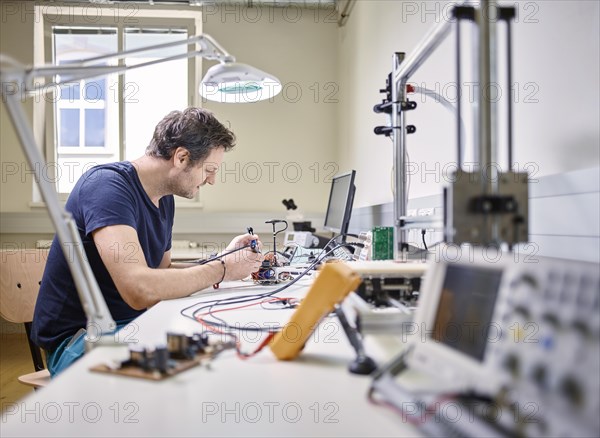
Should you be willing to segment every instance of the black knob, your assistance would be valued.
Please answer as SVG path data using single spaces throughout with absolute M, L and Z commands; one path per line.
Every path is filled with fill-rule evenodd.
M 389 136 L 392 132 L 392 130 L 393 128 L 386 126 L 378 126 L 374 128 L 374 133 L 377 135 L 384 135 Z

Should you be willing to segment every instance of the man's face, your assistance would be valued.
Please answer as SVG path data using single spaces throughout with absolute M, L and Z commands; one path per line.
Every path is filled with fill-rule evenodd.
M 216 179 L 216 175 L 222 163 L 224 155 L 224 148 L 217 148 L 212 150 L 208 157 L 202 162 L 195 165 L 186 164 L 187 166 L 176 178 L 173 185 L 173 194 L 190 199 L 193 199 L 201 186 L 208 184 L 213 185 Z

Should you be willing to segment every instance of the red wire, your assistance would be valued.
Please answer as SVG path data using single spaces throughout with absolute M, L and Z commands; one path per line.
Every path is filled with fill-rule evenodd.
M 198 316 L 203 316 L 221 312 L 241 309 L 250 307 L 265 303 L 273 302 L 278 301 L 286 301 L 291 299 L 292 298 L 277 297 L 273 297 L 269 299 L 245 305 L 217 310 L 207 312 L 200 315 Z
M 401 408 L 387 401 L 375 399 L 373 395 L 374 391 L 372 389 L 368 394 L 368 401 L 374 404 L 387 407 L 400 414 L 402 418 L 414 426 L 418 426 L 428 421 L 428 415 L 437 413 L 437 405 L 453 399 L 457 396 L 454 394 L 445 394 L 441 395 L 430 404 L 425 407 L 425 411 L 420 414 L 421 420 L 416 419 L 414 414 L 411 416 Z
M 378 400 L 373 397 L 373 391 L 371 390 L 368 395 L 368 401 L 375 405 L 387 407 L 396 412 L 406 421 L 411 424 L 415 426 L 420 426 L 421 422 L 410 416 L 402 409 L 395 405 L 389 402 L 381 400 Z
M 291 298 L 277 297 L 272 297 L 270 299 L 240 306 L 227 308 L 219 310 L 211 311 L 195 316 L 195 319 L 204 326 L 217 333 L 232 336 L 235 340 L 237 354 L 240 359 L 245 360 L 253 356 L 262 350 L 270 341 L 274 337 L 275 333 L 271 332 L 253 353 L 242 353 L 239 339 L 233 334 L 225 332 L 209 324 L 202 319 L 203 316 L 221 312 L 235 310 L 254 306 L 265 303 L 288 300 Z
M 262 350 L 271 340 L 275 335 L 275 333 L 271 331 L 268 335 L 254 352 L 250 353 L 242 353 L 238 348 L 237 350 L 237 354 L 240 359 L 244 360 L 248 359 L 252 357 Z

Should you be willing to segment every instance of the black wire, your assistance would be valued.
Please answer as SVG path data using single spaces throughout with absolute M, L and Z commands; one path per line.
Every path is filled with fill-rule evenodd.
M 230 329 L 235 328 L 226 323 L 226 321 L 216 316 L 212 313 L 215 306 L 241 304 L 257 300 L 275 295 L 285 290 L 294 284 L 308 273 L 311 269 L 336 250 L 345 246 L 353 246 L 352 243 L 339 244 L 329 251 L 321 255 L 300 274 L 292 280 L 281 287 L 273 291 L 260 294 L 248 295 L 242 295 L 204 302 L 196 303 L 181 310 L 180 315 L 198 322 L 196 315 L 205 309 L 208 309 L 207 314 L 217 320 L 221 322 L 220 324 L 202 319 L 204 323 L 212 327 L 225 328 Z M 242 330 L 256 332 L 270 332 L 282 329 L 279 327 L 271 328 L 249 327 L 247 328 L 238 328 Z M 185 314 L 186 311 L 200 304 L 207 304 L 194 311 L 191 316 Z M 327 244 L 328 245 L 334 240 L 342 236 L 340 235 L 331 239 Z
M 338 239 L 338 238 L 343 237 L 350 237 L 359 238 L 359 236 L 355 234 L 347 233 L 343 233 L 333 237 L 325 244 L 324 249 L 328 249 L 327 248 L 330 244 Z
M 273 291 L 258 295 L 247 297 L 249 296 L 241 296 L 240 300 L 224 303 L 227 304 L 240 304 L 257 300 L 261 298 L 265 298 L 270 297 L 279 293 L 293 285 L 325 257 L 339 248 L 348 245 L 346 244 L 340 244 L 325 254 L 319 259 L 314 262 L 298 276 L 284 286 Z M 226 323 L 226 321 L 216 316 L 212 313 L 215 306 L 223 304 L 218 300 L 209 306 L 202 307 L 198 309 L 192 314 L 192 318 L 196 320 L 196 314 L 208 307 L 207 314 L 216 320 L 221 322 L 221 324 L 217 324 L 203 319 L 203 322 L 214 327 L 225 328 L 231 329 L 232 327 Z M 259 328 L 252 327 L 241 329 L 243 330 L 255 332 L 270 332 L 281 329 L 281 327 L 273 328 Z
M 261 296 L 265 298 L 273 296 L 281 292 L 289 287 L 305 275 L 317 264 L 330 254 L 340 248 L 347 246 L 354 246 L 354 243 L 343 243 L 338 245 L 328 252 L 322 255 L 322 257 L 314 262 L 297 277 L 282 287 L 274 291 L 266 293 Z M 212 308 L 221 303 L 216 302 L 211 305 L 207 313 L 216 320 L 221 322 L 221 324 L 217 325 L 204 319 L 203 322 L 218 327 L 231 329 L 232 327 L 226 323 L 226 321 L 216 316 L 212 312 Z M 281 329 L 281 327 L 277 327 L 275 328 L 269 328 L 265 329 L 261 328 L 253 328 L 243 329 L 241 330 L 255 331 L 270 332 Z M 228 304 L 234 304 L 255 301 L 261 297 L 257 297 L 247 300 L 238 300 L 238 302 L 232 303 L 225 303 Z M 194 320 L 197 313 L 203 309 L 198 309 L 193 314 Z
M 281 220 L 277 222 L 268 221 L 264 223 L 270 223 L 272 224 L 273 232 L 273 244 L 274 244 L 272 253 L 273 251 L 275 261 L 277 260 L 277 256 L 276 245 L 276 236 L 280 233 L 288 229 L 289 226 L 287 221 L 285 220 Z M 285 228 L 276 231 L 275 228 L 276 223 L 283 223 L 285 224 Z
M 208 263 L 219 259 L 230 254 L 240 251 L 247 248 L 251 247 L 251 245 L 249 244 L 239 248 L 214 256 L 208 259 L 199 259 L 186 262 L 189 263 L 195 263 L 201 265 L 207 264 Z
M 441 241 L 439 241 L 429 246 L 429 249 L 431 249 L 443 243 L 445 243 L 445 241 L 443 240 Z
M 421 231 L 423 246 L 424 244 L 424 248 L 427 252 L 428 249 L 427 244 L 425 238 L 426 231 L 427 230 L 423 229 Z

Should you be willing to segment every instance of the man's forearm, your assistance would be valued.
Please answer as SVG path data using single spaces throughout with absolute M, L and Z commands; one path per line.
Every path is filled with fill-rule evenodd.
M 184 297 L 219 282 L 223 277 L 225 269 L 220 261 L 214 261 L 203 265 L 191 264 L 188 268 L 179 263 L 172 264 L 175 269 L 157 269 L 147 268 L 135 270 L 131 274 L 129 280 L 125 282 L 124 288 L 120 291 L 125 301 L 131 306 L 138 309 L 143 309 L 151 306 L 162 300 Z

